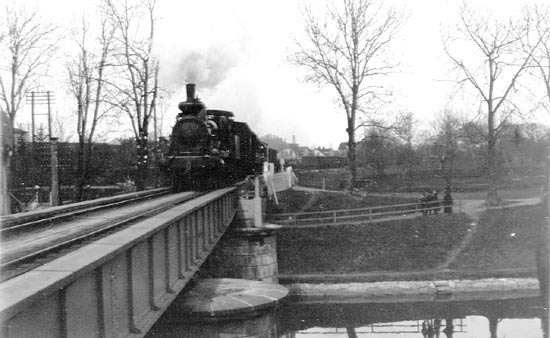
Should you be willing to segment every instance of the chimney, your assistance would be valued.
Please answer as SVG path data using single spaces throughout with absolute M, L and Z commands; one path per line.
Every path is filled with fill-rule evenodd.
M 193 102 L 195 99 L 196 98 L 195 93 L 195 87 L 196 85 L 192 83 L 188 83 L 190 84 L 186 84 L 187 102 Z

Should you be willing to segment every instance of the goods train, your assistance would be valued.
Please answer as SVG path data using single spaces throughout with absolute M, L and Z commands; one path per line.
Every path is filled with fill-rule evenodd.
M 187 100 L 180 103 L 178 107 L 180 111 L 172 131 L 169 149 L 161 163 L 161 168 L 169 175 L 175 190 L 180 191 L 188 189 L 212 189 L 230 184 L 249 175 L 262 173 L 264 161 L 275 162 L 277 153 L 269 149 L 250 129 L 246 123 L 235 121 L 233 113 L 229 111 L 208 109 L 195 95 L 195 84 L 186 84 Z

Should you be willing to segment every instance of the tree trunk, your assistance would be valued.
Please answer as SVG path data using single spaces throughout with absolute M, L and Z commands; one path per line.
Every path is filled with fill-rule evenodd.
M 146 186 L 147 175 L 148 165 L 148 150 L 147 133 L 144 129 L 140 131 L 140 136 L 137 141 L 137 154 L 138 160 L 137 167 L 138 171 L 137 176 L 136 189 L 139 191 L 145 190 Z
M 349 338 L 356 338 L 358 337 L 356 333 L 355 328 L 351 327 L 347 327 L 346 329 L 348 337 Z
M 353 128 L 348 128 L 348 161 L 349 175 L 348 179 L 347 190 L 351 193 L 355 186 L 357 171 L 356 154 L 355 133 Z
M 497 334 L 498 324 L 498 318 L 493 316 L 489 316 L 488 318 L 489 322 L 489 326 L 490 336 L 492 338 L 498 338 Z
M 487 202 L 486 200 L 488 206 L 495 206 L 499 204 L 500 200 L 498 194 L 498 177 L 496 159 L 496 136 L 494 123 L 495 113 L 493 110 L 492 102 L 490 100 L 488 103 L 488 147 L 487 152 L 488 161 L 487 165 L 488 175 L 488 182 L 489 186 L 488 189 Z
M 499 205 L 500 201 L 498 190 L 499 177 L 497 170 L 498 170 L 496 160 L 496 142 L 494 133 L 489 132 L 488 149 L 488 183 L 489 183 L 487 199 L 487 206 L 494 206 Z
M 0 156 L 2 157 L 0 160 L 1 163 L 0 168 L 0 188 L 3 205 L 0 209 L 0 215 L 6 215 L 11 213 L 11 207 L 12 199 L 11 201 L 10 191 L 14 189 L 15 180 L 14 179 L 14 174 L 13 155 L 15 155 L 15 148 L 14 121 L 10 116 L 7 128 L 8 140 L 7 144 L 2 144 Z
M 0 188 L 2 201 L 4 201 L 0 209 L 0 215 L 7 215 L 11 213 L 11 200 L 8 188 L 9 184 L 8 185 L 9 179 L 9 174 L 11 171 L 11 160 L 7 153 L 6 149 L 2 149 L 3 150 L 1 154 L 0 163 Z M 2 145 L 2 148 L 6 148 L 6 145 Z
M 454 155 L 450 160 L 447 180 L 446 181 L 447 186 L 452 189 L 452 183 L 454 172 Z
M 543 309 L 541 320 L 544 334 L 543 337 L 548 338 L 550 335 L 550 262 L 548 257 L 550 257 L 550 143 L 547 152 L 547 167 L 544 191 L 542 201 L 546 216 L 546 221 L 540 224 L 538 237 L 536 254 L 537 276 L 538 278 L 541 297 L 541 305 Z

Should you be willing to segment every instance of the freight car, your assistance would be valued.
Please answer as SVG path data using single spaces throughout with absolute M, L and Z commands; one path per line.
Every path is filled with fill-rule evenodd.
M 268 150 L 246 123 L 235 121 L 233 113 L 229 111 L 209 109 L 195 96 L 195 84 L 186 84 L 187 100 L 179 104 L 180 113 L 172 130 L 169 150 L 162 160 L 161 165 L 165 172 L 169 175 L 175 190 L 180 191 L 188 189 L 212 189 L 230 184 L 249 175 L 261 173 L 263 169 L 263 163 L 268 160 Z

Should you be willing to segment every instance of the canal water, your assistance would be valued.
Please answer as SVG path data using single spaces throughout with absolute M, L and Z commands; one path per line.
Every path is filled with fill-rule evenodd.
M 147 335 L 146 338 L 160 338 L 215 337 L 224 338 L 257 337 L 312 338 L 361 337 L 392 338 L 414 337 L 433 338 L 455 337 L 474 338 L 510 338 L 514 337 L 531 338 L 548 337 L 547 329 L 542 329 L 543 318 L 548 318 L 548 314 L 543 311 L 540 298 L 536 296 L 518 298 L 510 295 L 499 295 L 483 300 L 461 300 L 439 299 L 434 301 L 410 300 L 385 300 L 362 302 L 343 300 L 288 299 L 274 310 L 261 313 L 247 319 L 234 319 L 222 321 L 188 322 L 177 313 L 168 310 Z

